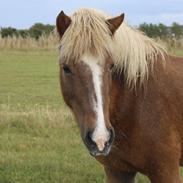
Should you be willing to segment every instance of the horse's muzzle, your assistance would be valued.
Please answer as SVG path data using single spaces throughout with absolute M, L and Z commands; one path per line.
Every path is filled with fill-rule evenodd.
M 92 156 L 97 156 L 102 155 L 106 156 L 108 155 L 110 151 L 115 137 L 115 133 L 113 128 L 112 128 L 107 131 L 109 131 L 109 135 L 110 135 L 109 139 L 105 144 L 105 146 L 103 150 L 101 152 L 98 148 L 97 145 L 92 139 L 92 133 L 93 133 L 92 131 L 88 131 L 85 137 L 84 142 L 89 151 Z

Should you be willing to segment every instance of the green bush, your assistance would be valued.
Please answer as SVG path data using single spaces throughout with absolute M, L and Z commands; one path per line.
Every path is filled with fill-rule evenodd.
M 172 33 L 175 38 L 179 38 L 183 36 L 183 26 L 178 24 L 179 23 L 175 23 L 175 21 L 172 25 L 171 30 Z
M 37 23 L 33 25 L 29 30 L 29 32 L 30 36 L 36 39 L 37 39 L 41 36 L 44 35 L 48 35 L 53 31 L 54 27 L 55 26 L 49 25 L 50 24 L 45 25 L 41 23 Z
M 18 32 L 17 29 L 9 27 L 7 28 L 1 28 L 1 32 L 0 32 L 2 37 L 4 38 L 5 37 L 9 37 L 18 36 Z

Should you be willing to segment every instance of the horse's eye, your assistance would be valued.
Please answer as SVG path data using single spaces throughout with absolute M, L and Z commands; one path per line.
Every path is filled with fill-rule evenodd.
M 67 65 L 63 65 L 63 69 L 66 74 L 68 74 L 72 73 L 70 69 Z
M 110 64 L 109 69 L 110 71 L 114 68 L 114 64 Z

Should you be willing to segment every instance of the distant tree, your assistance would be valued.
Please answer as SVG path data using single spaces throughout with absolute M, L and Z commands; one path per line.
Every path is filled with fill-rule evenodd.
M 1 28 L 1 29 L 0 33 L 3 38 L 6 37 L 7 37 L 10 36 L 8 37 L 18 36 L 18 32 L 17 29 L 9 27 L 7 28 Z
M 171 31 L 172 35 L 176 38 L 181 38 L 179 37 L 183 36 L 183 26 L 178 24 L 179 23 L 176 23 L 174 22 L 171 27 Z
M 21 29 L 23 30 L 18 30 L 18 35 L 22 37 L 22 38 L 26 38 L 29 34 L 28 30 L 25 30 Z
M 34 39 L 38 39 L 40 36 L 44 35 L 46 35 L 50 34 L 51 30 L 52 32 L 54 28 L 54 26 L 50 25 L 49 24 L 45 25 L 41 23 L 37 23 L 35 24 L 30 28 L 28 32 L 29 32 L 30 36 L 36 38 Z
M 144 23 L 139 25 L 139 29 L 147 35 L 150 36 L 151 34 L 150 28 L 149 25 L 150 24 Z
M 170 36 L 170 34 L 168 28 L 168 27 L 161 23 L 158 25 L 159 33 L 159 35 L 157 35 L 161 38 L 166 38 Z
M 157 24 L 159 25 L 154 24 L 150 24 L 144 23 L 140 25 L 139 28 L 141 31 L 145 32 L 147 36 L 152 37 L 158 37 L 162 38 L 170 36 L 169 35 L 168 27 L 163 24 Z
M 152 24 L 151 24 L 144 23 L 140 25 L 139 28 L 140 30 L 144 32 L 147 36 L 152 37 L 156 37 L 157 35 L 157 33 L 158 31 L 156 26 Z

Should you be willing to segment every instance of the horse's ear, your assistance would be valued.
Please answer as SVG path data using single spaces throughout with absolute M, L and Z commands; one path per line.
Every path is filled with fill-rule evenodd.
M 62 11 L 61 11 L 57 17 L 56 20 L 56 24 L 57 30 L 60 36 L 60 38 L 61 38 L 71 23 L 71 18 L 68 16 Z
M 116 33 L 115 32 L 119 27 L 122 23 L 124 19 L 124 13 L 122 14 L 121 15 L 107 20 L 106 23 L 107 23 L 112 34 Z

